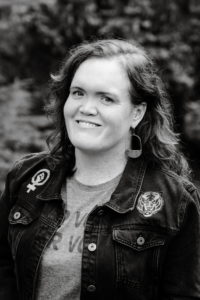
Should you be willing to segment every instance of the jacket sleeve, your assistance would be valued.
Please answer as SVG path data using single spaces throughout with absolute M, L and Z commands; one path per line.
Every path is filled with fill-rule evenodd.
M 11 251 L 8 241 L 8 217 L 10 209 L 12 205 L 11 203 L 10 190 L 10 179 L 11 175 L 14 176 L 14 169 L 8 174 L 4 191 L 0 198 L 0 299 L 4 299 L 9 300 L 18 299 L 18 294 L 17 289 L 16 278 L 14 268 L 14 263 L 12 258 Z
M 173 239 L 169 246 L 166 258 L 162 279 L 162 292 L 161 290 L 162 300 L 195 300 L 200 299 L 200 200 L 198 192 L 194 189 L 191 193 L 185 192 L 182 203 L 180 206 L 179 222 L 181 222 L 180 231 Z

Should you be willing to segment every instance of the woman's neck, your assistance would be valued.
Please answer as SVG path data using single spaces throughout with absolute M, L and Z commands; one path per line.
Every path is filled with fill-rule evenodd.
M 80 182 L 86 185 L 97 185 L 108 181 L 112 179 L 118 175 L 123 172 L 125 166 L 127 161 L 126 155 L 117 153 L 118 154 L 108 153 L 94 154 L 88 153 L 84 153 L 76 148 L 75 152 L 76 160 L 76 171 L 74 177 Z

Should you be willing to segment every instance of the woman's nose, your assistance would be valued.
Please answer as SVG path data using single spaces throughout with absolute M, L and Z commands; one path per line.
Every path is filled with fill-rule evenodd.
M 80 113 L 87 115 L 96 115 L 97 113 L 97 109 L 95 101 L 92 97 L 88 97 L 86 100 L 85 98 L 81 105 L 79 109 Z

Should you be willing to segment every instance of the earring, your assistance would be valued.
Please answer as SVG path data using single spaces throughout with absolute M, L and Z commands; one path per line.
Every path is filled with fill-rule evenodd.
M 142 145 L 141 138 L 136 134 L 135 133 L 135 128 L 131 129 L 131 148 L 127 150 L 127 155 L 131 158 L 137 158 L 141 156 L 142 152 Z

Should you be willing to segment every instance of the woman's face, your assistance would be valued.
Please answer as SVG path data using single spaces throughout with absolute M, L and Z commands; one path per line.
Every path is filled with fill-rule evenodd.
M 71 83 L 70 92 L 64 107 L 64 114 L 66 126 L 69 138 L 74 147 L 82 151 L 89 153 L 111 151 L 124 151 L 128 148 L 130 139 L 130 128 L 137 126 L 144 114 L 146 105 L 134 106 L 131 102 L 129 93 L 130 85 L 129 80 L 124 70 L 120 64 L 116 59 L 107 59 L 91 58 L 82 63 L 77 70 Z

